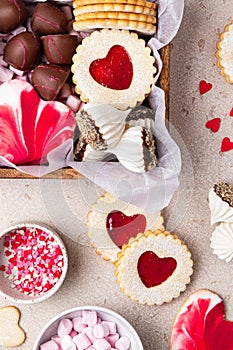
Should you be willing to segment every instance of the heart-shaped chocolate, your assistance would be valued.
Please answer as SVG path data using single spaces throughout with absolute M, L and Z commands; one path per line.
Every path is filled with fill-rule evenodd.
M 225 318 L 224 305 L 222 299 L 216 294 L 208 290 L 200 290 L 190 295 L 180 310 L 176 318 L 173 328 L 171 340 L 171 350 L 183 349 L 188 350 L 233 350 L 233 323 L 224 319 Z
M 125 215 L 122 211 L 113 211 L 108 214 L 106 221 L 106 227 L 109 235 L 114 243 L 120 248 L 121 248 L 123 244 L 127 244 L 130 238 L 136 237 L 138 233 L 143 233 L 146 228 L 146 219 L 144 215 L 140 214 L 129 216 Z
M 177 263 L 175 259 L 171 257 L 159 258 L 154 252 L 150 251 L 145 251 L 138 260 L 138 266 L 137 264 L 138 272 L 139 276 L 143 284 L 148 288 L 154 287 L 159 285 L 166 281 L 173 273 L 176 269 Z
M 199 84 L 199 88 L 200 94 L 204 94 L 211 90 L 212 88 L 212 84 L 205 81 L 206 80 L 201 80 Z
M 233 150 L 233 142 L 227 137 L 225 137 L 222 141 L 221 148 L 221 152 L 226 152 L 232 150 Z
M 106 57 L 97 59 L 92 62 L 89 68 L 90 73 L 94 80 L 100 84 L 110 89 L 119 90 L 124 90 L 129 88 L 132 81 L 133 75 L 133 67 L 131 59 L 128 53 L 124 47 L 120 45 L 114 45 L 109 51 Z
M 54 100 L 64 85 L 70 74 L 70 69 L 67 67 L 62 67 L 57 65 L 47 64 L 39 64 L 34 70 L 32 74 L 32 83 L 34 87 L 42 98 L 49 101 Z
M 21 327 L 19 325 L 20 314 L 19 310 L 15 307 L 11 306 L 8 306 L 0 308 L 0 346 L 3 347 L 15 347 L 21 345 L 25 340 L 25 334 Z
M 206 128 L 211 130 L 211 131 L 215 133 L 219 130 L 221 122 L 221 119 L 219 118 L 215 118 L 210 120 L 206 123 Z

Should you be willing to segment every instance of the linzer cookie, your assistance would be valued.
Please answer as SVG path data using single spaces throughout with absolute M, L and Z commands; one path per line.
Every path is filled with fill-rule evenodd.
M 153 2 L 142 0 L 114 0 L 114 3 L 127 4 L 139 5 L 140 6 L 152 8 L 156 9 L 156 4 Z M 113 1 L 111 0 L 75 0 L 73 3 L 73 7 L 75 8 L 79 6 L 95 4 L 102 4 L 109 3 L 113 3 Z
M 136 237 L 138 233 L 142 233 L 146 230 L 155 230 L 157 229 L 164 230 L 163 223 L 163 218 L 159 212 L 151 214 L 143 212 L 143 209 L 115 198 L 108 193 L 103 196 L 99 197 L 88 214 L 87 223 L 88 230 L 87 234 L 93 247 L 94 247 L 97 254 L 101 255 L 104 260 L 111 260 L 113 263 L 117 258 L 117 254 L 121 251 L 121 247 L 125 244 L 127 244 L 130 238 Z
M 177 236 L 169 233 L 156 230 L 155 232 L 147 231 L 143 234 L 138 234 L 137 238 L 131 238 L 128 244 L 123 245 L 122 250 L 118 255 L 118 259 L 115 263 L 115 275 L 121 291 L 133 300 L 143 304 L 153 305 L 155 304 L 160 305 L 165 302 L 169 302 L 174 298 L 178 297 L 182 291 L 186 290 L 186 286 L 190 281 L 190 277 L 193 272 L 192 267 L 193 263 L 191 258 L 191 254 L 184 242 L 180 241 Z
M 220 69 L 221 75 L 223 75 L 228 83 L 233 83 L 233 57 L 232 53 L 233 49 L 233 22 L 231 22 L 231 23 L 225 26 L 224 32 L 220 34 L 220 39 L 218 43 L 217 44 L 217 50 L 216 54 L 217 60 L 217 64 Z
M 81 100 L 85 102 L 105 103 L 121 109 L 126 109 L 129 107 L 135 107 L 137 103 L 142 102 L 150 91 L 154 80 L 154 75 L 156 71 L 154 64 L 155 60 L 151 53 L 151 49 L 145 46 L 146 44 L 144 40 L 138 38 L 137 34 L 114 29 L 110 30 L 106 29 L 94 32 L 88 37 L 83 40 L 82 45 L 78 46 L 76 53 L 73 58 L 73 64 L 71 69 L 73 73 L 73 80 L 76 86 L 75 89 L 77 93 L 81 95 Z
M 218 222 L 233 222 L 233 186 L 223 182 L 222 182 L 218 184 L 215 184 L 209 193 L 209 205 L 211 213 L 211 225 Z

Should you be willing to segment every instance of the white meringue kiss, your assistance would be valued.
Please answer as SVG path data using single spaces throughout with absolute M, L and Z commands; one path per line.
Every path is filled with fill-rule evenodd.
M 139 126 L 135 126 L 130 128 L 126 130 L 121 139 L 115 147 L 109 151 L 115 154 L 120 163 L 127 169 L 137 173 L 144 173 L 149 170 L 151 170 L 156 166 L 157 162 L 156 151 L 156 147 L 154 139 L 151 132 L 147 129 Z
M 125 119 L 128 114 L 131 110 L 123 111 L 119 110 L 109 105 L 105 104 L 86 104 L 76 115 L 76 120 L 82 136 L 91 147 L 98 151 L 107 149 L 115 146 L 121 137 L 125 129 Z
M 229 206 L 229 204 L 221 199 L 216 193 L 213 188 L 212 188 L 209 193 L 209 205 L 211 213 L 211 225 L 212 225 L 219 222 L 233 222 L 233 207 Z
M 213 250 L 213 253 L 217 255 L 219 259 L 226 260 L 224 261 L 229 262 L 232 260 L 233 256 L 233 223 L 221 223 L 220 225 L 216 227 L 212 234 L 211 241 L 211 245 L 210 245 Z

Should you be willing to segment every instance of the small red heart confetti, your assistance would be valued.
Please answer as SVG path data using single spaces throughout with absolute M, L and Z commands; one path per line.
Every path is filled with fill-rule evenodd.
M 136 237 L 138 233 L 143 233 L 146 228 L 146 220 L 145 216 L 141 214 L 137 214 L 130 216 L 126 215 L 120 211 L 113 211 L 108 214 L 106 221 L 106 227 L 109 235 L 113 242 L 120 248 L 121 248 L 123 244 L 127 244 L 130 238 Z
M 201 350 L 233 350 L 233 322 L 225 319 L 225 311 L 223 301 L 218 295 L 208 290 L 200 290 L 190 295 L 181 308 L 174 323 L 171 339 L 171 349 L 179 349 L 192 350 L 196 349 Z
M 233 108 L 232 108 L 229 114 L 230 117 L 233 117 Z
M 206 80 L 201 80 L 199 84 L 199 86 L 200 94 L 204 94 L 211 90 L 212 88 L 212 84 L 205 81 Z
M 232 150 L 233 150 L 233 142 L 227 137 L 225 137 L 222 141 L 221 148 L 221 152 L 226 152 Z
M 221 120 L 220 118 L 215 118 L 213 119 L 208 121 L 205 126 L 206 126 L 206 128 L 211 130 L 211 131 L 215 133 L 219 130 L 220 126 Z
M 138 261 L 138 273 L 140 278 L 144 285 L 148 288 L 154 287 L 161 284 L 169 278 L 173 273 L 176 268 L 177 264 L 176 260 L 174 258 L 170 257 L 161 258 L 157 256 L 154 252 L 150 251 L 145 251 L 140 257 Z

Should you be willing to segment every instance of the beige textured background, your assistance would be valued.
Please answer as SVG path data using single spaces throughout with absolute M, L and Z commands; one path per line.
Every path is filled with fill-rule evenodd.
M 171 47 L 171 104 L 170 109 L 171 131 L 181 148 L 183 156 L 183 168 L 180 187 L 171 204 L 165 211 L 167 228 L 179 235 L 187 244 L 192 252 L 194 261 L 194 272 L 192 280 L 185 293 L 171 303 L 153 307 L 143 306 L 131 301 L 120 292 L 115 282 L 112 264 L 103 261 L 87 245 L 84 222 L 90 205 L 100 191 L 87 180 L 74 181 L 70 180 L 1 180 L 0 189 L 0 230 L 14 223 L 32 221 L 49 224 L 61 232 L 69 253 L 70 263 L 68 274 L 64 284 L 57 294 L 48 301 L 32 306 L 18 306 L 22 313 L 21 323 L 27 334 L 27 340 L 18 350 L 31 350 L 37 334 L 47 321 L 58 313 L 68 308 L 87 304 L 108 307 L 120 313 L 130 321 L 141 337 L 145 350 L 168 350 L 172 326 L 176 313 L 184 300 L 190 293 L 200 288 L 208 288 L 218 293 L 224 298 L 227 311 L 227 317 L 233 320 L 232 273 L 232 263 L 226 264 L 212 254 L 209 241 L 212 230 L 207 199 L 208 192 L 214 182 L 223 180 L 233 183 L 233 150 L 224 154 L 219 153 L 222 137 L 233 137 L 233 119 L 227 115 L 233 106 L 233 87 L 226 83 L 216 66 L 215 47 L 219 34 L 232 19 L 232 0 L 185 0 L 185 10 L 183 23 L 178 34 Z M 220 131 L 215 135 L 205 128 L 206 121 L 215 117 L 221 117 L 222 121 Z M 205 95 L 200 96 L 198 88 L 200 79 L 205 79 L 213 84 L 213 89 Z M 9 305 L 7 301 L 0 297 L 0 306 Z

